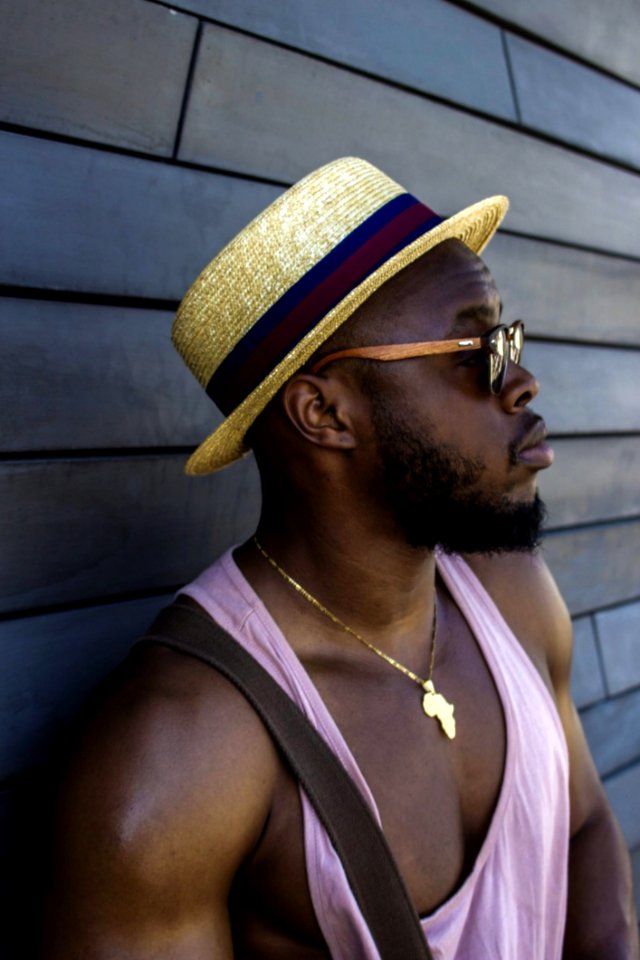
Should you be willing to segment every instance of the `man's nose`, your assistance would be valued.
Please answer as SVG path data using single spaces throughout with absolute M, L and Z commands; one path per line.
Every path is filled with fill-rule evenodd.
M 515 411 L 528 405 L 538 395 L 540 386 L 538 381 L 527 368 L 514 362 L 510 362 L 508 368 L 504 386 L 500 394 L 500 401 L 505 409 L 509 411 Z

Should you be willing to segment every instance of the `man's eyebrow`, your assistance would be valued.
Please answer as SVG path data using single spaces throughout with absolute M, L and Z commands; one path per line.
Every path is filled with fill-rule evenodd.
M 445 339 L 454 339 L 459 336 L 464 335 L 469 336 L 473 331 L 469 328 L 474 325 L 485 328 L 496 323 L 495 318 L 495 310 L 484 303 L 479 304 L 468 307 L 457 314 L 455 319 L 446 334 Z M 502 301 L 500 301 L 498 316 L 499 320 L 502 317 L 503 307 Z

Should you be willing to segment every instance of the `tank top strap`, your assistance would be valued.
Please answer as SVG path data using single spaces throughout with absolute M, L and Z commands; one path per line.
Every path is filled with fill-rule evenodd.
M 460 555 L 449 555 L 437 551 L 437 568 L 458 607 L 467 621 L 489 667 L 500 693 L 505 713 L 511 712 L 515 693 L 513 682 L 517 677 L 517 688 L 523 682 L 532 686 L 544 703 L 545 711 L 560 741 L 564 745 L 564 734 L 555 701 L 534 664 L 516 637 L 499 609 L 475 573 Z

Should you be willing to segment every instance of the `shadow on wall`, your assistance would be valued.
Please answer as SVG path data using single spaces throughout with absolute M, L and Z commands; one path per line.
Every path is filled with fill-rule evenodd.
M 0 746 L 0 765 L 6 786 L 0 792 L 0 856 L 2 863 L 0 890 L 2 944 L 0 954 L 14 960 L 28 960 L 35 955 L 42 910 L 42 897 L 49 869 L 54 798 L 72 739 L 83 729 L 87 705 L 116 665 L 124 659 L 135 640 L 142 636 L 160 608 L 170 601 L 172 592 L 156 596 L 7 621 L 0 624 L 0 639 L 5 652 L 3 676 L 6 688 L 0 698 L 4 737 Z
M 3 819 L 4 823 L 2 853 L 3 867 L 0 883 L 0 922 L 3 955 L 12 960 L 34 960 L 38 956 L 45 894 L 51 864 L 54 801 L 63 760 L 68 745 L 68 729 L 51 747 L 47 762 L 22 779 L 19 786 L 7 798 L 3 798 Z

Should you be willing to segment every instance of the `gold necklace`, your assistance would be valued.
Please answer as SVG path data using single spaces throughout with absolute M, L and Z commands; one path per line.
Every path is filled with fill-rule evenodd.
M 436 648 L 436 631 L 437 609 L 434 596 L 434 612 L 431 636 L 431 649 L 428 678 L 424 679 L 371 643 L 346 624 L 324 606 L 281 567 L 277 563 L 262 546 L 254 535 L 253 540 L 260 553 L 288 584 L 294 588 L 300 595 L 336 625 L 354 637 L 382 659 L 419 685 L 423 691 L 422 706 L 426 715 L 431 718 L 437 718 L 446 736 L 453 740 L 456 733 L 456 722 L 454 716 L 454 705 L 446 700 L 444 696 L 436 692 L 432 679 Z

